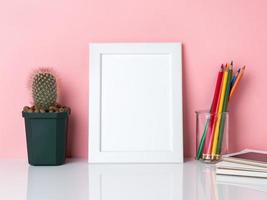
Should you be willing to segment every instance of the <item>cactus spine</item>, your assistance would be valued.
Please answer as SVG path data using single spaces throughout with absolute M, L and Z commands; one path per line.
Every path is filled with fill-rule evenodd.
M 56 78 L 53 74 L 49 69 L 40 69 L 40 70 L 35 73 L 34 73 L 32 81 L 32 95 L 35 106 L 39 109 L 43 109 L 48 110 L 50 106 L 54 106 L 56 104 L 57 98 L 57 83 Z

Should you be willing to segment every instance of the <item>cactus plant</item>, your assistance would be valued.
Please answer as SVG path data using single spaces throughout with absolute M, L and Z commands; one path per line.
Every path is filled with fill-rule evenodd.
M 66 156 L 67 144 L 68 121 L 71 110 L 69 107 L 62 105 L 57 102 L 58 94 L 58 80 L 52 69 L 46 68 L 40 68 L 33 72 L 28 82 L 29 89 L 32 93 L 33 105 L 29 106 L 24 106 L 22 113 L 25 121 L 25 125 L 27 146 L 28 158 L 29 164 L 36 166 L 41 165 L 47 166 L 50 165 L 59 165 L 64 164 Z
M 49 110 L 49 107 L 54 106 L 56 105 L 57 97 L 58 97 L 57 90 L 57 81 L 55 76 L 50 69 L 46 68 L 41 68 L 34 73 L 32 79 L 31 88 L 32 86 L 32 95 L 34 103 L 34 105 L 39 109 Z

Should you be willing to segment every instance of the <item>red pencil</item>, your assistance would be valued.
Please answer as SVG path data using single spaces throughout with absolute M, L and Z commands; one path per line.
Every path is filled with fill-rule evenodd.
M 214 94 L 211 108 L 210 113 L 211 114 L 210 119 L 209 128 L 208 126 L 207 135 L 205 141 L 204 149 L 203 153 L 206 154 L 208 152 L 209 142 L 211 138 L 212 129 L 214 122 L 214 115 L 216 112 L 218 101 L 220 93 L 221 84 L 223 76 L 223 74 L 224 68 L 222 63 L 221 68 L 218 74 L 215 90 Z
M 217 80 L 215 90 L 213 99 L 212 103 L 211 114 L 214 114 L 216 111 L 217 103 L 219 98 L 218 98 L 219 96 L 221 84 L 224 70 L 224 67 L 222 63 L 221 67 L 220 71 L 219 71 Z

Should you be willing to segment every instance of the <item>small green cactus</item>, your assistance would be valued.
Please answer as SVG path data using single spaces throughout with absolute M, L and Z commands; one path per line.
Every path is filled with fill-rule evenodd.
M 33 74 L 31 86 L 32 88 L 32 95 L 34 103 L 35 106 L 39 109 L 41 109 L 48 110 L 50 106 L 54 106 L 56 104 L 57 98 L 57 82 L 56 78 L 51 71 L 51 70 L 45 68 L 41 68 L 41 69 L 37 71 Z

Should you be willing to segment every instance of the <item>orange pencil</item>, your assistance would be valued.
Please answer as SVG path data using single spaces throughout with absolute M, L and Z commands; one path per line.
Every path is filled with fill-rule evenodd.
M 241 69 L 240 73 L 239 73 L 237 78 L 231 90 L 229 98 L 230 100 L 231 98 L 232 97 L 240 82 L 240 81 L 242 78 L 244 74 L 245 68 L 245 66 Z

